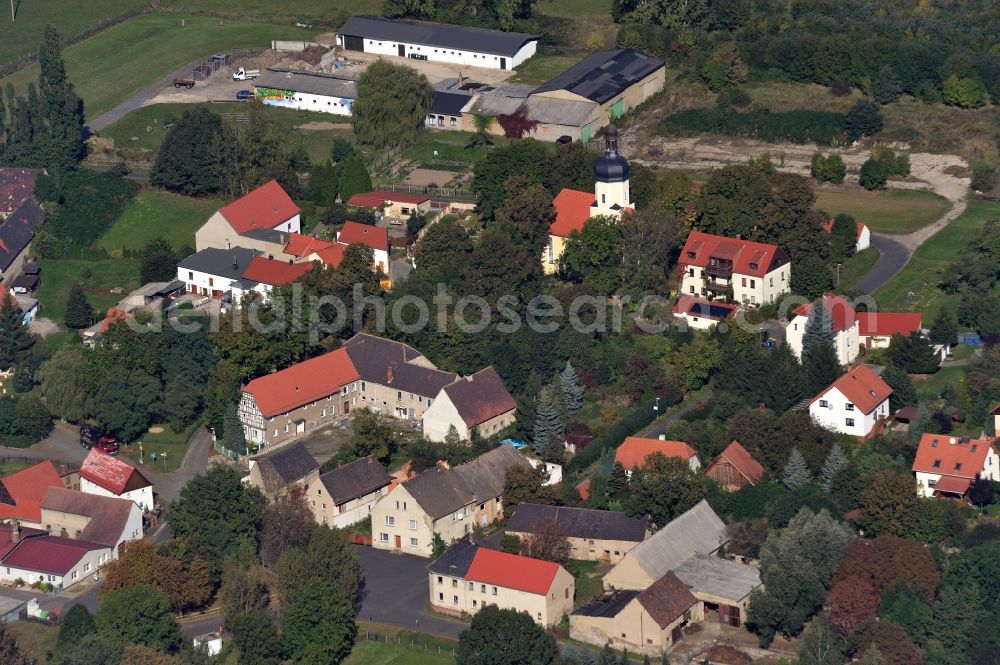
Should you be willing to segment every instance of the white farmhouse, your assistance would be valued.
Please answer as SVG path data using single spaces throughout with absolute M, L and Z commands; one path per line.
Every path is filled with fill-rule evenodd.
M 809 413 L 818 424 L 830 430 L 864 439 L 875 433 L 877 424 L 889 416 L 889 399 L 893 389 L 868 365 L 862 364 L 847 372 L 813 398 L 809 404 Z
M 256 250 L 235 246 L 228 249 L 221 249 L 212 247 L 204 249 L 181 260 L 177 268 L 177 279 L 185 283 L 185 292 L 219 299 L 238 284 L 253 258 L 260 253 Z
M 849 365 L 857 358 L 860 343 L 859 324 L 853 306 L 841 297 L 832 293 L 827 293 L 815 302 L 821 301 L 830 315 L 834 337 L 834 345 L 839 363 L 845 366 Z M 796 357 L 801 359 L 803 347 L 803 340 L 810 313 L 815 303 L 808 303 L 796 308 L 791 319 L 785 326 L 785 340 Z
M 348 51 L 357 51 L 413 59 L 506 70 L 512 70 L 535 54 L 539 36 L 527 34 L 444 24 L 356 16 L 352 16 L 337 32 L 337 45 Z
M 493 368 L 487 367 L 474 374 L 457 380 L 441 389 L 431 405 L 423 414 L 423 429 L 425 436 L 434 441 L 443 441 L 453 426 L 462 440 L 470 440 L 474 433 L 486 437 L 496 434 L 513 422 L 516 403 Z
M 152 511 L 154 507 L 152 483 L 136 468 L 121 460 L 105 453 L 93 447 L 82 464 L 79 473 L 81 482 L 80 491 L 84 493 L 128 499 L 134 502 L 145 511 Z

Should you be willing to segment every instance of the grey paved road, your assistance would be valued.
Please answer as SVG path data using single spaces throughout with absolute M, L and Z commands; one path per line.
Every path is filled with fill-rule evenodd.
M 871 234 L 871 245 L 876 248 L 880 256 L 869 272 L 856 283 L 853 288 L 862 292 L 870 294 L 882 286 L 903 269 L 906 264 L 912 256 L 912 251 L 892 237 L 880 234 Z
M 450 639 L 456 639 L 469 624 L 431 614 L 428 610 L 428 574 L 426 570 L 429 560 L 411 555 L 394 553 L 362 546 L 355 547 L 366 577 L 366 596 L 358 619 L 399 626 Z

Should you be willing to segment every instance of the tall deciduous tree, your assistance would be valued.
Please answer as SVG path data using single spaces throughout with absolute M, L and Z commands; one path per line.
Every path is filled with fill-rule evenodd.
M 738 235 L 749 238 L 755 235 L 756 227 L 760 223 L 764 210 L 771 201 L 771 189 L 765 177 L 757 170 L 745 165 L 733 165 L 724 167 L 713 172 L 701 190 L 701 195 L 698 200 L 698 207 L 700 215 L 698 225 L 703 231 L 732 237 Z
M 358 458 L 373 455 L 384 463 L 388 463 L 397 446 L 394 433 L 389 420 L 385 415 L 373 412 L 367 409 L 359 409 L 353 419 L 354 424 L 351 442 L 353 452 Z
M 559 260 L 560 273 L 565 278 L 592 284 L 607 294 L 615 293 L 621 281 L 622 271 L 622 226 L 616 217 L 602 215 L 586 220 L 582 231 L 572 230 L 566 242 L 564 251 Z
M 83 348 L 78 345 L 67 344 L 60 347 L 51 359 L 43 363 L 39 370 L 38 375 L 46 405 L 53 414 L 63 419 L 76 422 L 83 418 L 86 399 L 83 378 L 87 367 Z
M 161 414 L 174 432 L 181 433 L 194 421 L 198 414 L 201 403 L 201 397 L 198 388 L 190 378 L 184 375 L 178 375 L 169 381 L 164 388 L 163 395 L 163 402 L 159 409 Z
M 95 634 L 97 629 L 93 616 L 87 608 L 81 604 L 76 604 L 71 607 L 63 617 L 63 621 L 60 627 L 57 647 L 61 650 L 78 644 L 85 636 Z
M 180 627 L 170 613 L 170 606 L 167 596 L 150 585 L 122 587 L 109 592 L 101 598 L 100 608 L 94 618 L 100 635 L 111 642 L 124 646 L 131 644 L 140 644 L 162 651 L 172 652 L 180 648 L 182 641 Z
M 509 609 L 501 609 L 494 605 L 487 605 L 474 615 L 470 627 L 461 633 L 456 661 L 457 665 L 521 665 L 525 663 L 536 665 L 550 665 L 558 659 L 558 649 L 554 638 L 533 620 L 528 614 Z
M 201 196 L 218 191 L 220 183 L 215 167 L 215 158 L 211 148 L 222 131 L 222 121 L 219 115 L 199 106 L 185 111 L 166 133 L 150 173 L 150 184 L 189 196 Z
M 254 553 L 248 548 L 226 559 L 223 565 L 220 590 L 218 598 L 225 616 L 230 619 L 237 616 L 266 610 L 268 603 L 267 587 L 264 577 L 264 572 Z
M 287 548 L 304 546 L 308 543 L 314 523 L 312 513 L 302 488 L 295 488 L 268 503 L 263 509 L 262 518 L 263 524 L 260 549 L 261 559 L 265 566 L 273 568 L 281 555 Z
M 890 364 L 881 374 L 881 378 L 894 390 L 890 396 L 890 407 L 893 412 L 905 406 L 918 404 L 918 396 L 912 381 L 907 373 L 894 365 Z
M 841 639 L 836 635 L 825 617 L 819 616 L 811 622 L 805 630 L 799 643 L 798 662 L 804 665 L 842 665 L 844 661 L 844 645 Z
M 303 547 L 287 549 L 279 559 L 277 566 L 277 584 L 279 597 L 283 604 L 289 602 L 300 589 L 314 584 L 329 583 L 340 591 L 356 611 L 360 608 L 360 604 L 364 594 L 365 580 L 357 555 L 341 530 L 317 525 L 312 530 L 308 544 Z
M 408 66 L 395 64 L 385 60 L 378 60 L 366 69 L 357 83 L 357 98 L 352 107 L 351 119 L 357 142 L 361 145 L 373 149 L 398 148 L 412 144 L 425 119 L 433 101 L 433 89 L 425 76 Z M 385 94 L 390 89 L 394 94 Z
M 281 617 L 282 638 L 286 652 L 294 662 L 304 665 L 335 665 L 343 661 L 351 652 L 357 632 L 357 626 L 354 620 L 355 613 L 349 601 L 337 587 L 328 582 L 304 584 L 292 597 Z
M 414 248 L 415 260 L 421 272 L 427 271 L 437 278 L 437 280 L 452 286 L 460 279 L 463 269 L 473 248 L 473 244 L 466 230 L 451 216 L 440 220 L 426 229 L 423 235 Z
M 262 104 L 255 101 L 246 105 L 248 118 L 246 122 L 238 122 L 234 119 L 226 118 L 222 124 L 222 131 L 214 139 L 212 146 L 212 156 L 215 166 L 215 174 L 219 181 L 221 190 L 230 196 L 237 197 L 242 196 L 270 179 L 276 179 L 288 188 L 294 190 L 297 182 L 293 180 L 287 157 L 286 134 L 279 129 Z
M 543 483 L 547 480 L 547 474 L 543 465 L 528 468 L 515 465 L 506 471 L 503 497 L 504 501 L 505 511 L 509 510 L 511 514 L 516 511 L 516 507 L 522 503 L 534 503 L 549 505 L 556 503 L 556 497 L 549 487 L 544 487 Z
M 635 516 L 649 515 L 651 524 L 660 529 L 673 519 L 687 511 L 706 496 L 707 487 L 703 476 L 691 470 L 687 463 L 677 458 L 666 458 L 659 453 L 648 456 L 642 468 L 633 471 L 625 501 L 626 511 Z

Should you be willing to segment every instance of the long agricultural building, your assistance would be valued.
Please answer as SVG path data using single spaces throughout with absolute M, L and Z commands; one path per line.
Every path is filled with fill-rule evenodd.
M 262 72 L 253 85 L 254 96 L 266 105 L 347 116 L 351 115 L 352 107 L 357 95 L 355 80 L 331 74 L 284 68 L 271 68 Z
M 337 33 L 337 45 L 347 50 L 391 56 L 505 70 L 513 69 L 535 55 L 539 36 L 521 33 L 507 32 L 462 26 L 357 16 L 352 16 Z

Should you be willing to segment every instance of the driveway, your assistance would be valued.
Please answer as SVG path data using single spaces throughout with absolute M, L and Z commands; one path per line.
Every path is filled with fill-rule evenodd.
M 181 490 L 187 483 L 197 475 L 206 471 L 208 466 L 208 459 L 212 446 L 211 434 L 204 428 L 200 428 L 191 439 L 182 464 L 176 471 L 168 473 L 154 471 L 146 467 L 142 467 L 142 472 L 154 485 L 154 490 L 158 497 L 159 502 L 165 506 L 170 502 L 178 498 Z
M 868 273 L 853 285 L 854 289 L 869 294 L 879 288 L 900 272 L 912 256 L 912 252 L 905 246 L 892 237 L 881 234 L 871 234 L 871 244 L 879 253 L 879 257 Z
M 12 448 L 0 446 L 0 455 L 8 455 L 12 457 L 21 457 L 29 459 L 46 460 L 51 460 L 56 463 L 79 466 L 86 456 L 87 452 L 79 443 L 79 434 L 77 428 L 65 423 L 56 422 L 50 435 L 38 443 L 28 448 Z
M 460 621 L 431 614 L 428 610 L 429 598 L 427 566 L 432 560 L 406 554 L 402 554 L 360 546 L 354 546 L 366 577 L 366 595 L 358 619 L 399 626 L 449 639 L 456 639 L 469 625 Z

